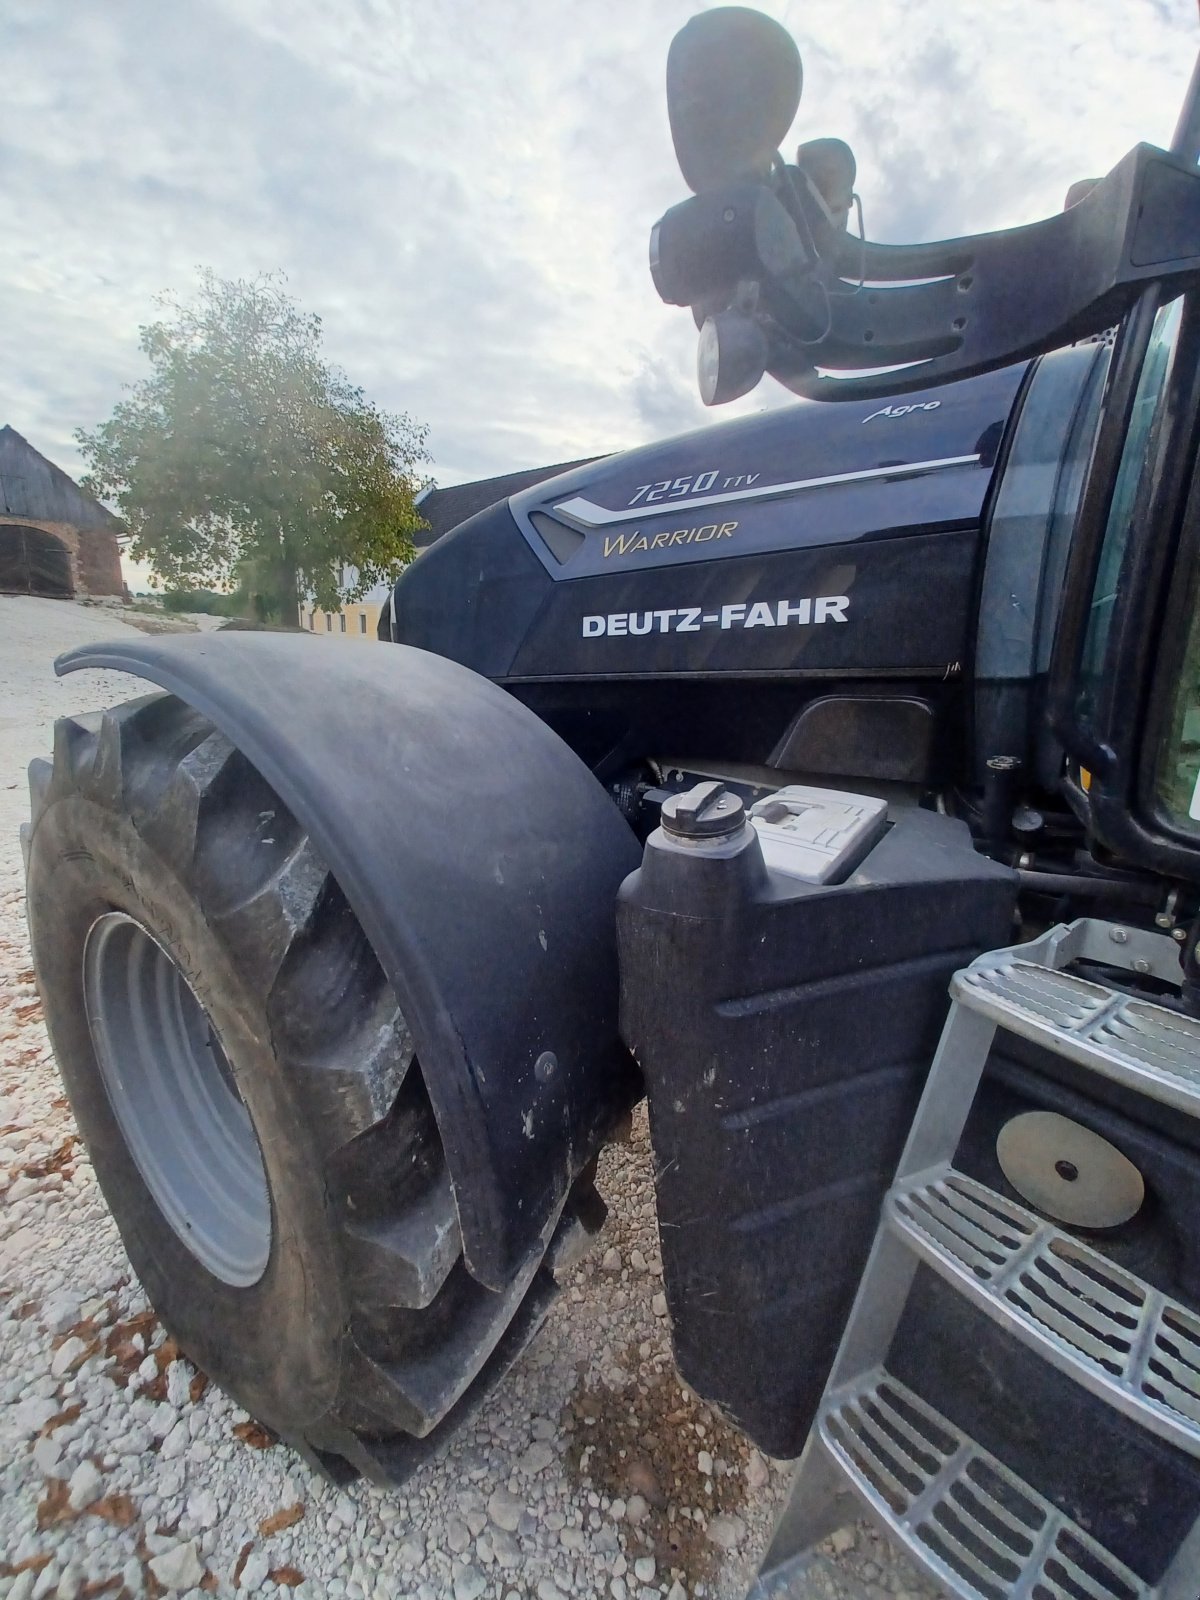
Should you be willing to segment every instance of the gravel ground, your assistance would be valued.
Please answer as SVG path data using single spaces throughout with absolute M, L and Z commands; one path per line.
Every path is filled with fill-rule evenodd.
M 114 615 L 61 602 L 0 598 L 0 1333 L 0 1594 L 10 1598 L 265 1593 L 281 1598 L 557 1600 L 565 1595 L 644 1600 L 743 1595 L 786 1489 L 787 1469 L 767 1460 L 680 1384 L 671 1361 L 657 1250 L 650 1154 L 644 1115 L 636 1116 L 631 1142 L 605 1152 L 599 1178 L 612 1213 L 598 1250 L 563 1279 L 564 1292 L 540 1335 L 491 1402 L 444 1455 L 397 1492 L 326 1486 L 184 1360 L 158 1323 L 133 1276 L 62 1097 L 33 984 L 25 931 L 18 826 L 28 815 L 24 765 L 47 748 L 53 718 L 130 697 L 140 686 L 118 673 L 53 677 L 52 656 L 76 643 L 127 632 Z M 926 1600 L 935 1593 L 868 1527 L 838 1533 L 792 1592 L 794 1600 Z

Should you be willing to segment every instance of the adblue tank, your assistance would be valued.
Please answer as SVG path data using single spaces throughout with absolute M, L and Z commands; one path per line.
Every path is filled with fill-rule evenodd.
M 618 899 L 622 1036 L 642 1069 L 648 1094 L 665 1288 L 677 1360 L 684 1377 L 723 1408 L 770 1455 L 789 1458 L 802 1448 L 948 1006 L 947 984 L 954 970 L 1011 937 L 1016 875 L 975 851 L 963 823 L 914 807 L 890 809 L 873 797 L 804 787 L 785 788 L 750 808 L 716 782 L 665 801 L 661 824 L 646 842 L 642 866 L 624 881 Z

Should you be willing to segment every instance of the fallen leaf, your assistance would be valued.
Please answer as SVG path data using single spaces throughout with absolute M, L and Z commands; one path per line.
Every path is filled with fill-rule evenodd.
M 91 1600 L 95 1597 L 118 1590 L 122 1587 L 122 1577 L 114 1576 L 109 1578 L 89 1581 L 83 1584 L 77 1592 L 78 1600 Z
M 151 1310 L 147 1310 L 114 1324 L 109 1333 L 109 1353 L 112 1354 L 112 1346 L 117 1343 L 132 1340 L 136 1334 L 141 1336 L 145 1344 L 149 1346 L 153 1334 L 158 1325 L 157 1315 Z
M 127 1528 L 137 1520 L 137 1511 L 135 1503 L 128 1494 L 116 1493 L 102 1498 L 88 1507 L 89 1514 L 96 1515 L 118 1528 Z
M 63 1522 L 74 1520 L 77 1514 L 71 1507 L 69 1501 L 70 1492 L 68 1484 L 64 1479 L 47 1479 L 46 1495 L 37 1505 L 36 1519 L 38 1531 L 42 1531 Z
M 55 1336 L 52 1341 L 52 1348 L 57 1348 L 70 1337 L 75 1337 L 87 1342 L 96 1336 L 99 1330 L 95 1321 L 89 1318 L 79 1322 L 63 1333 Z
M 40 1437 L 49 1437 L 58 1427 L 74 1421 L 81 1415 L 82 1406 L 77 1403 L 69 1406 L 49 1418 L 40 1431 Z
M 154 1352 L 154 1358 L 160 1373 L 164 1373 L 168 1366 L 180 1357 L 181 1352 L 177 1343 L 173 1338 L 167 1337 L 163 1342 Z
M 253 1542 L 246 1542 L 242 1547 L 236 1561 L 232 1576 L 232 1586 L 236 1589 L 239 1585 L 241 1576 L 245 1565 L 253 1548 Z
M 259 1449 L 269 1449 L 276 1441 L 275 1435 L 260 1424 L 251 1420 L 234 1425 L 232 1432 L 240 1441 L 252 1448 Z
M 280 1510 L 264 1518 L 259 1525 L 260 1535 L 268 1537 L 299 1522 L 305 1515 L 304 1504 L 299 1503 Z
M 78 1136 L 73 1134 L 67 1136 L 48 1157 L 41 1161 L 27 1164 L 21 1168 L 24 1175 L 32 1179 L 42 1178 L 54 1173 L 62 1173 L 73 1163 L 75 1147 L 79 1144 Z
M 201 1372 L 197 1372 L 190 1381 L 189 1388 L 189 1398 L 193 1404 L 198 1403 L 208 1386 L 208 1376 Z
M 286 1585 L 293 1588 L 304 1581 L 304 1576 L 295 1566 L 286 1565 L 269 1570 L 268 1577 L 278 1585 Z
M 210 1571 L 206 1570 L 200 1582 L 199 1587 L 202 1591 L 210 1593 L 216 1592 L 219 1587 L 219 1581 L 215 1575 Z
M 25 1571 L 40 1572 L 53 1558 L 47 1553 L 28 1557 L 18 1563 L 0 1563 L 0 1576 L 7 1577 L 14 1577 Z

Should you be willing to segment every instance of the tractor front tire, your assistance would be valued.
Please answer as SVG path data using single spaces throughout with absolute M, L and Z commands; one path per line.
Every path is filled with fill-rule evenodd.
M 543 1261 L 532 1257 L 503 1292 L 479 1285 L 464 1263 L 454 1195 L 421 1070 L 399 1002 L 343 895 L 298 824 L 259 774 L 207 720 L 174 697 L 158 693 L 103 713 L 57 723 L 53 761 L 31 765 L 32 826 L 27 830 L 28 914 L 37 980 L 57 1061 L 82 1136 L 138 1279 L 179 1347 L 251 1413 L 333 1476 L 398 1481 L 431 1452 L 509 1364 L 549 1307 L 554 1282 Z

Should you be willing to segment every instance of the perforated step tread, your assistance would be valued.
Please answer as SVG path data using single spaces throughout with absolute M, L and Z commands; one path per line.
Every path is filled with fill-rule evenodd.
M 858 1494 L 922 1568 L 953 1595 L 978 1600 L 1151 1600 L 1154 1591 L 1012 1472 L 881 1368 L 826 1399 L 818 1423 L 820 1437 Z
M 1200 1317 L 1009 1199 L 946 1166 L 895 1187 L 884 1202 L 887 1224 L 932 1267 L 984 1311 L 1061 1370 L 1148 1429 L 1194 1455 L 1200 1455 Z
M 990 953 L 954 976 L 950 990 L 956 1002 L 1078 1063 L 1195 1117 L 1200 1114 L 1200 1020 L 1017 955 L 1010 949 Z

